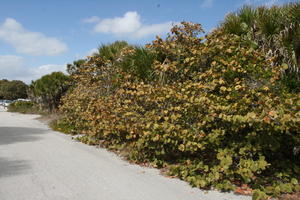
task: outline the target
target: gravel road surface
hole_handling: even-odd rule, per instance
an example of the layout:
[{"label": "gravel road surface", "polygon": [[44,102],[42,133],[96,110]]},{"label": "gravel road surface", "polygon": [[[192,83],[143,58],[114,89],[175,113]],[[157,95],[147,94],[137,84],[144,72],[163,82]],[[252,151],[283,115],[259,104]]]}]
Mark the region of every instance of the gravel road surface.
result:
[{"label": "gravel road surface", "polygon": [[56,132],[50,130],[47,126],[36,120],[37,115],[25,115],[6,112],[0,108],[0,200],[250,200],[252,197],[240,196],[229,193],[222,193],[215,191],[211,191],[207,192],[191,187],[186,183],[177,179],[167,178],[159,174],[159,170],[146,168],[130,164],[124,161],[114,154],[103,149],[89,146],[72,140],[69,136]]}]

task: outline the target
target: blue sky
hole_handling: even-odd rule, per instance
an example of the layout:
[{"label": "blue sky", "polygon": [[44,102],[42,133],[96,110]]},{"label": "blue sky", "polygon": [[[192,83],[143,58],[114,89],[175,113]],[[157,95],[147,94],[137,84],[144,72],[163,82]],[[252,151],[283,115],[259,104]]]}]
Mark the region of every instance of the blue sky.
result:
[{"label": "blue sky", "polygon": [[126,0],[128,1],[114,0],[105,1],[98,0],[0,0],[0,79],[17,79],[22,80],[29,84],[32,79],[40,78],[43,75],[55,71],[65,71],[65,65],[90,54],[100,45],[112,42],[118,40],[125,40],[132,44],[142,45],[152,41],[157,34],[162,36],[166,34],[174,22],[189,21],[201,23],[206,31],[208,31],[217,26],[227,13],[235,11],[244,4],[259,5],[266,5],[268,6],[292,2],[291,0],[171,0]]}]

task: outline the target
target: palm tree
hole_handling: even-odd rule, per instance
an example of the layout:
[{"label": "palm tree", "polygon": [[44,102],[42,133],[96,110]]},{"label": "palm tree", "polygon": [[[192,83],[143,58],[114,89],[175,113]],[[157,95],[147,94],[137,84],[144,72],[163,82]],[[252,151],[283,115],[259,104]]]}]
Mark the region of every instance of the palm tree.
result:
[{"label": "palm tree", "polygon": [[125,55],[124,56],[119,64],[122,70],[129,72],[135,75],[140,78],[140,79],[145,81],[150,80],[152,79],[154,74],[153,71],[153,63],[156,58],[156,54],[151,51],[151,50],[144,47],[134,47],[130,52]]},{"label": "palm tree", "polygon": [[234,13],[229,13],[225,18],[224,22],[222,22],[222,27],[225,31],[225,32],[238,35],[242,35],[245,34],[253,29],[254,29],[255,20],[257,19],[257,10],[252,8],[251,6],[245,5],[247,6],[243,6],[238,12]]},{"label": "palm tree", "polygon": [[127,42],[125,41],[117,41],[113,43],[108,45],[104,45],[102,44],[98,49],[98,53],[97,53],[93,56],[98,56],[102,58],[104,60],[111,62],[112,65],[114,65],[114,64],[120,57],[123,49],[129,46]]},{"label": "palm tree", "polygon": [[254,8],[250,6],[245,6],[237,12],[228,14],[221,24],[221,27],[225,32],[242,36],[247,37],[256,42],[257,46],[266,52],[268,56],[277,58],[273,65],[280,65],[284,63],[288,65],[288,69],[284,72],[295,74],[299,77],[300,67],[300,3],[291,3],[283,6],[274,6],[269,8],[264,6]]}]

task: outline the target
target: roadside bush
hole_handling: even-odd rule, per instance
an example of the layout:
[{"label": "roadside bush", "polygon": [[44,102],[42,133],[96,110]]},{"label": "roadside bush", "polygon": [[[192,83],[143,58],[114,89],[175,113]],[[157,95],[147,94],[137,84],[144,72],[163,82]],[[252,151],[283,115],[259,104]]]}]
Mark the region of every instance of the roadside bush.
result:
[{"label": "roadside bush", "polygon": [[11,112],[16,112],[29,114],[36,113],[38,109],[36,105],[32,102],[22,101],[16,101],[12,103],[8,106],[8,111]]},{"label": "roadside bush", "polygon": [[151,82],[142,81],[136,74],[117,65],[108,65],[106,60],[100,57],[91,57],[73,78],[77,86],[64,97],[60,109],[65,115],[64,122],[70,125],[72,133],[80,133],[97,140],[101,144],[115,150],[126,150],[128,158],[140,162],[149,162],[158,167],[166,167],[171,175],[177,176],[200,188],[216,188],[220,190],[234,190],[242,188],[253,193],[255,199],[261,199],[271,195],[299,191],[300,169],[299,150],[300,144],[300,94],[296,92],[291,93],[281,81],[282,66],[274,66],[271,59],[248,38],[226,33],[219,29],[202,38],[203,30],[199,24],[184,22],[179,26],[173,27],[168,37],[164,40],[158,37],[148,48],[156,55],[151,68],[151,73],[155,74]]},{"label": "roadside bush", "polygon": [[57,119],[52,120],[49,124],[49,125],[53,130],[68,134],[71,133],[74,128],[74,127],[71,126],[69,122],[65,121],[63,117],[62,116],[58,116]]}]

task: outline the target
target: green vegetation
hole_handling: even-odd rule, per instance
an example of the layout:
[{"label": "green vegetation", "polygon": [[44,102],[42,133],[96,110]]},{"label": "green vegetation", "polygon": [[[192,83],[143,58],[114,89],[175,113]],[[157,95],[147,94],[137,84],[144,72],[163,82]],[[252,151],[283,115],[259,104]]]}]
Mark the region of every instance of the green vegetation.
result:
[{"label": "green vegetation", "polygon": [[94,55],[104,59],[106,61],[110,62],[112,65],[115,64],[122,55],[121,56],[122,50],[122,49],[126,49],[129,46],[127,42],[123,41],[117,41],[110,45],[102,45],[98,48],[99,52],[100,53]]},{"label": "green vegetation", "polygon": [[[234,34],[251,39],[253,45],[258,46],[270,58],[272,58],[272,65],[283,65],[284,69],[283,73],[292,78],[294,83],[296,80],[298,85],[300,85],[299,77],[300,73],[300,25],[300,3],[291,3],[280,7],[278,6],[274,6],[270,8],[262,7],[254,8],[249,6],[245,6],[237,12],[229,14],[225,19],[220,28],[224,30],[227,33]],[[282,83],[287,83],[287,86],[292,85],[286,81]],[[296,75],[297,79],[293,79]]]},{"label": "green vegetation", "polygon": [[0,80],[0,99],[14,100],[16,99],[23,98],[27,98],[27,91],[28,87],[24,82],[17,80],[10,81],[3,79],[5,80]]},{"label": "green vegetation", "polygon": [[16,101],[12,103],[8,106],[8,111],[11,112],[17,112],[25,114],[31,114],[39,112],[36,110],[38,110],[36,106],[33,102],[23,101]]},{"label": "green vegetation", "polygon": [[65,121],[63,117],[60,116],[59,118],[51,121],[49,125],[53,130],[68,134],[72,132],[71,131],[75,128],[74,127],[70,125],[67,121]]},{"label": "green vegetation", "polygon": [[47,110],[51,112],[58,108],[60,102],[60,98],[65,94],[69,86],[69,81],[68,83],[69,78],[61,72],[53,72],[52,74],[46,75],[35,81],[33,81],[29,87],[29,96],[40,108],[40,110]]},{"label": "green vegetation", "polygon": [[157,167],[164,167],[170,175],[178,177],[197,187],[207,189],[232,190],[244,194],[252,194],[254,199],[266,199],[270,196],[278,196],[285,193],[300,192],[300,127],[299,40],[300,2],[279,7],[244,7],[236,13],[229,14],[219,28],[205,36],[200,24],[185,22],[173,27],[167,38],[163,39],[158,37],[150,44],[143,47],[132,46],[123,41],[98,47],[99,52],[83,60],[78,60],[68,65],[69,77],[59,73],[44,76],[30,85],[30,97],[43,107],[54,111],[59,106],[62,117],[51,124],[54,129],[71,134],[83,134],[79,140],[89,144],[99,144],[110,149],[121,151],[131,160],[140,163],[148,162]]},{"label": "green vegetation", "polygon": [[122,58],[122,60],[118,63],[120,68],[124,71],[129,73],[132,74],[138,78],[143,81],[149,81],[153,80],[154,76],[153,70],[152,68],[154,60],[156,60],[156,54],[150,50],[146,48],[142,47],[134,47],[130,49],[129,49]]},{"label": "green vegetation", "polygon": [[[274,57],[270,57],[264,49],[254,43],[252,39],[240,35],[228,33],[221,28],[206,36],[202,36],[203,30],[199,24],[183,22],[180,26],[175,26],[165,40],[158,38],[145,48],[127,46],[114,53],[120,57],[101,57],[101,48],[98,55],[89,58],[77,68],[71,78],[74,84],[72,89],[62,100],[61,111],[64,115],[62,128],[67,126],[68,132],[72,134],[84,134],[82,141],[93,144],[97,143],[114,150],[124,150],[128,158],[137,162],[148,162],[155,166],[167,168],[169,174],[190,182],[194,186],[202,188],[215,188],[222,190],[248,191],[257,199],[263,199],[270,195],[275,196],[300,190],[299,184],[300,172],[298,155],[295,150],[300,146],[299,128],[300,124],[300,96],[294,83],[293,90],[283,83],[282,70],[286,70],[284,64],[274,65]],[[109,49],[109,45],[102,49]]]}]

